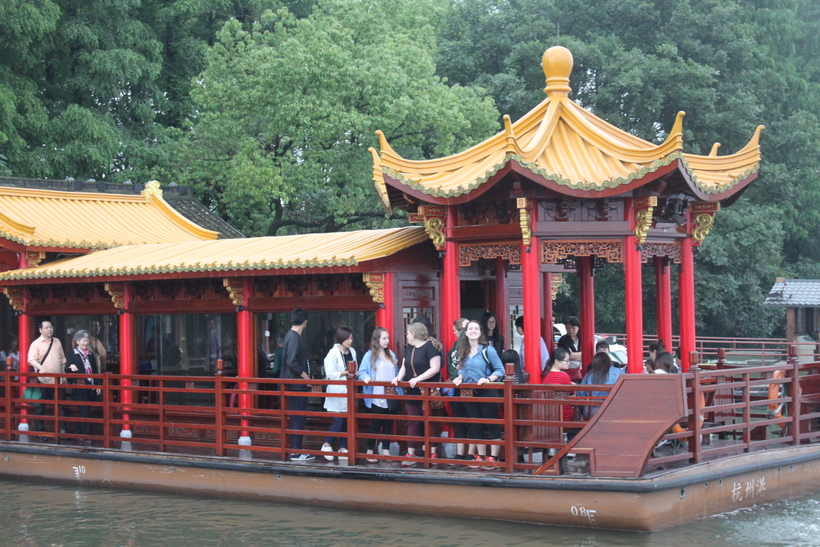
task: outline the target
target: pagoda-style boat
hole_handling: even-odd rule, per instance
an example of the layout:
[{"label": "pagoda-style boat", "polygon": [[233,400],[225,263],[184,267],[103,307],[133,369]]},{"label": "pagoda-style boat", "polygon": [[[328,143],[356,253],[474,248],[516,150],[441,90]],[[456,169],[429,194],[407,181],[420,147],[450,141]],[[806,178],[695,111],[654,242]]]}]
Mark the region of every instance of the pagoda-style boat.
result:
[{"label": "pagoda-style boat", "polygon": [[[0,280],[10,304],[0,314],[0,327],[19,338],[20,369],[3,373],[0,474],[105,485],[198,492],[209,495],[276,499],[359,508],[651,531],[707,515],[820,490],[819,362],[802,362],[784,347],[777,360],[756,366],[731,364],[721,350],[711,364],[697,358],[693,249],[704,241],[721,206],[729,206],[757,176],[760,126],[747,146],[733,155],[683,153],[683,113],[679,113],[665,141],[656,146],[604,122],[569,99],[572,55],[558,46],[543,55],[547,99],[514,124],[506,117],[504,131],[465,152],[438,160],[409,161],[396,154],[380,132],[381,152],[372,149],[375,186],[386,208],[404,208],[420,226],[340,233],[233,239],[193,227],[165,208],[156,185],[133,202],[160,204],[155,222],[172,222],[175,236],[137,241],[112,238],[122,227],[120,205],[84,194],[36,197],[41,208],[56,200],[80,202],[87,215],[107,219],[109,230],[93,222],[82,234],[54,231],[50,214],[30,215],[44,226],[28,226],[10,212],[0,213],[0,239],[7,268]],[[501,445],[502,464],[473,467],[453,458],[449,439],[429,434],[456,419],[429,409],[435,398],[422,394],[425,416],[397,418],[392,443],[406,443],[406,420],[425,422],[424,453],[416,458],[365,454],[371,413],[364,412],[360,380],[311,380],[315,385],[347,384],[347,410],[348,432],[330,434],[320,394],[304,412],[287,408],[294,381],[268,377],[266,356],[275,352],[277,335],[289,329],[288,312],[299,305],[311,313],[304,335],[314,363],[320,364],[339,325],[349,326],[360,349],[377,325],[389,329],[396,354],[403,355],[402,330],[416,315],[427,315],[446,348],[455,342],[450,324],[494,308],[509,347],[522,347],[512,321],[523,314],[525,369],[531,379],[540,378],[539,339],[552,340],[552,294],[566,273],[578,275],[584,366],[595,349],[594,270],[608,264],[624,264],[627,372],[616,384],[593,388],[607,397],[588,396],[589,387],[517,383],[511,369],[503,383],[502,440],[481,442]],[[101,402],[91,403],[91,418],[79,418],[72,400],[36,401],[24,398],[24,388],[38,376],[26,364],[37,318],[51,320],[65,346],[76,329],[88,329],[105,349]],[[677,277],[682,374],[643,375],[643,264],[651,264],[655,275],[658,339],[673,341],[672,286]],[[290,462],[288,416],[302,413],[308,417],[304,452],[320,457],[310,462]],[[601,407],[588,422],[564,422],[561,408],[565,405]],[[46,432],[29,432],[31,404],[47,404]],[[350,452],[322,453],[320,438],[346,436]],[[73,433],[72,421],[92,423],[91,436]]]}]

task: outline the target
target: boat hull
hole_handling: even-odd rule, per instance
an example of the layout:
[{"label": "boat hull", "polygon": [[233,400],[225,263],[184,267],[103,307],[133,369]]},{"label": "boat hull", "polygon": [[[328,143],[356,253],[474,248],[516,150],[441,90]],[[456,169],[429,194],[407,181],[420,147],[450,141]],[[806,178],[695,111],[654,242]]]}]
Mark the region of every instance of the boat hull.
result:
[{"label": "boat hull", "polygon": [[630,530],[654,531],[700,518],[758,504],[794,498],[820,490],[820,446],[792,447],[746,454],[637,479],[607,479],[580,477],[511,476],[481,472],[453,472],[328,466],[246,461],[223,458],[189,457],[158,454],[0,443],[0,475],[128,489],[144,489],[210,496],[279,501],[357,509],[529,522],[533,523]]}]

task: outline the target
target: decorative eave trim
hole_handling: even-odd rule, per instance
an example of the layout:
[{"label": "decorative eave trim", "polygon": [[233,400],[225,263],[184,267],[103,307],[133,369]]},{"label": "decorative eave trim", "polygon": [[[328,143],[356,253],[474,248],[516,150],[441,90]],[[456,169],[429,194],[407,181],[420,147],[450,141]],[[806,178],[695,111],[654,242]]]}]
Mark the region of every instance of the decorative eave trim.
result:
[{"label": "decorative eave trim", "polygon": [[269,262],[264,260],[252,263],[246,261],[242,263],[235,263],[231,261],[221,264],[203,264],[197,263],[190,265],[158,266],[146,267],[140,266],[132,268],[101,268],[63,271],[59,269],[43,272],[33,272],[26,270],[17,270],[0,274],[0,281],[9,280],[102,277],[113,277],[158,274],[208,272],[249,271],[316,268],[340,266],[357,266],[360,262],[354,257],[341,259],[281,261]]}]

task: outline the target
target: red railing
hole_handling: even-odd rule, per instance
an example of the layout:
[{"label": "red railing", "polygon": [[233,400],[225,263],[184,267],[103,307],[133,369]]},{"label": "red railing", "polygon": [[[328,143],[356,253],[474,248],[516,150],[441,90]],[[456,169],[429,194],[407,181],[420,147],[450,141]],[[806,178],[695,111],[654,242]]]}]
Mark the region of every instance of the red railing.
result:
[{"label": "red railing", "polygon": [[[384,462],[409,461],[420,467],[441,469],[443,463],[461,467],[477,463],[434,456],[436,445],[459,442],[485,445],[489,454],[492,446],[500,446],[503,472],[529,472],[539,467],[542,454],[559,452],[565,447],[564,432],[576,433],[587,424],[583,421],[563,422],[563,405],[599,407],[605,398],[578,395],[578,392],[609,392],[612,386],[519,385],[510,381],[474,387],[475,398],[460,397],[461,402],[500,403],[497,419],[459,418],[431,408],[433,401],[454,401],[449,396],[415,395],[382,395],[378,398],[421,402],[423,416],[397,415],[362,411],[361,400],[374,397],[360,392],[365,383],[352,379],[340,381],[312,380],[314,386],[346,385],[346,394],[298,392],[306,381],[252,378],[242,390],[237,378],[97,374],[101,386],[62,385],[48,400],[23,399],[24,387],[49,387],[37,383],[38,373],[0,372],[4,387],[1,395],[3,440],[30,442],[42,439],[66,445],[90,439],[95,447],[209,456],[249,458],[257,460],[286,460],[292,452],[338,457],[341,464],[362,465],[368,459]],[[714,370],[695,370],[685,375],[689,411],[678,431],[669,431],[662,439],[676,445],[674,452],[650,454],[647,469],[688,464],[763,448],[817,441],[820,436],[820,363],[800,364],[794,356],[787,363],[762,367],[734,367],[724,361]],[[347,398],[347,432],[330,433],[327,428],[334,413],[325,412],[315,401],[304,410],[289,409],[288,402],[303,397]],[[437,429],[449,429],[455,422],[499,426],[503,435],[498,439],[459,439],[437,436]],[[410,459],[403,453],[387,455],[365,453],[366,440],[403,444],[416,440],[424,449]],[[100,401],[90,402],[62,399],[61,389],[81,390],[98,388],[104,393]],[[370,434],[367,425],[374,418],[393,419],[394,429],[389,435]],[[349,452],[321,452],[323,437],[346,438]],[[413,420],[424,425],[421,437],[408,436],[404,426]],[[291,449],[288,435],[303,435],[306,441],[302,450]],[[93,433],[86,436],[70,430],[79,423],[91,423]],[[290,430],[289,419],[293,416],[305,416],[307,426]],[[253,401],[252,408],[237,408],[233,402],[248,394]],[[43,404],[48,412],[41,417],[30,415],[36,404]],[[787,387],[776,398],[769,398],[770,385]],[[32,432],[34,419],[43,419],[44,432]],[[81,405],[91,409],[90,419],[77,416]],[[426,387],[452,388],[450,383],[425,383]],[[498,390],[499,397],[480,396],[488,389]],[[782,405],[776,416],[768,411],[768,405]],[[120,437],[124,427],[131,430],[131,438]],[[75,379],[77,375],[61,374],[54,377]],[[389,386],[384,383],[370,382],[370,386]],[[29,432],[18,426],[27,421]],[[485,462],[482,467],[497,467]]]}]

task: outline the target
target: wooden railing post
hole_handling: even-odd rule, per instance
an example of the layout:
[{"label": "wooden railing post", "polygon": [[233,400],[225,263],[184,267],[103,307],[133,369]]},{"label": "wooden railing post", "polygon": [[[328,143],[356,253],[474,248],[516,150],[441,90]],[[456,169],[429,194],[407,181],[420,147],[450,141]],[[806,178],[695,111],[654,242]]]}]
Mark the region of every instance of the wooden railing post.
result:
[{"label": "wooden railing post", "polygon": [[514,425],[515,409],[513,399],[513,384],[516,380],[514,366],[512,363],[505,363],[505,376],[503,380],[504,392],[504,441],[505,463],[505,471],[508,473],[513,473],[515,464],[517,461],[517,451],[515,447],[515,429]]},{"label": "wooden railing post", "polygon": [[799,445],[801,441],[801,413],[802,411],[800,399],[800,365],[797,356],[797,347],[791,344],[788,348],[788,359],[787,363],[792,366],[792,381],[791,390],[792,406],[791,410],[792,420],[792,445]]},{"label": "wooden railing post", "polygon": [[[356,464],[357,444],[356,438],[357,424],[356,416],[357,412],[356,387],[354,384],[356,377],[357,369],[356,371],[357,364],[355,360],[351,360],[347,362],[347,370],[348,374],[346,378],[347,388],[347,434],[346,432],[348,455],[347,462],[348,466],[352,466]],[[342,458],[340,457],[340,464]]]},{"label": "wooden railing post", "polygon": [[222,359],[218,359],[216,363],[216,371],[214,377],[215,399],[215,449],[216,455],[220,457],[224,456],[225,449],[224,447],[226,438],[225,425],[225,414],[224,395],[223,391],[224,387],[224,375],[223,377],[224,365]]},{"label": "wooden railing post", "polygon": [[743,404],[744,402],[743,413],[744,429],[743,434],[744,452],[749,452],[751,440],[751,413],[750,380],[748,372],[743,372]]},{"label": "wooden railing post", "polygon": [[110,438],[111,440],[111,402],[112,396],[111,389],[110,372],[104,372],[102,380],[102,394],[101,398],[103,403],[102,407],[103,421],[103,447],[107,449],[111,447]]},{"label": "wooden railing post", "polygon": [[717,362],[716,369],[725,369],[727,362],[725,357],[726,353],[725,348],[717,348]]},{"label": "wooden railing post", "polygon": [[692,463],[700,463],[702,457],[701,452],[701,421],[700,423],[701,407],[700,403],[702,394],[700,377],[701,369],[697,366],[698,360],[698,354],[695,350],[689,353],[689,372],[693,374],[692,385],[692,389],[690,403],[690,408],[692,408],[692,414],[689,419],[689,425],[688,429],[692,432],[692,436],[690,440],[690,448],[692,452]]}]

